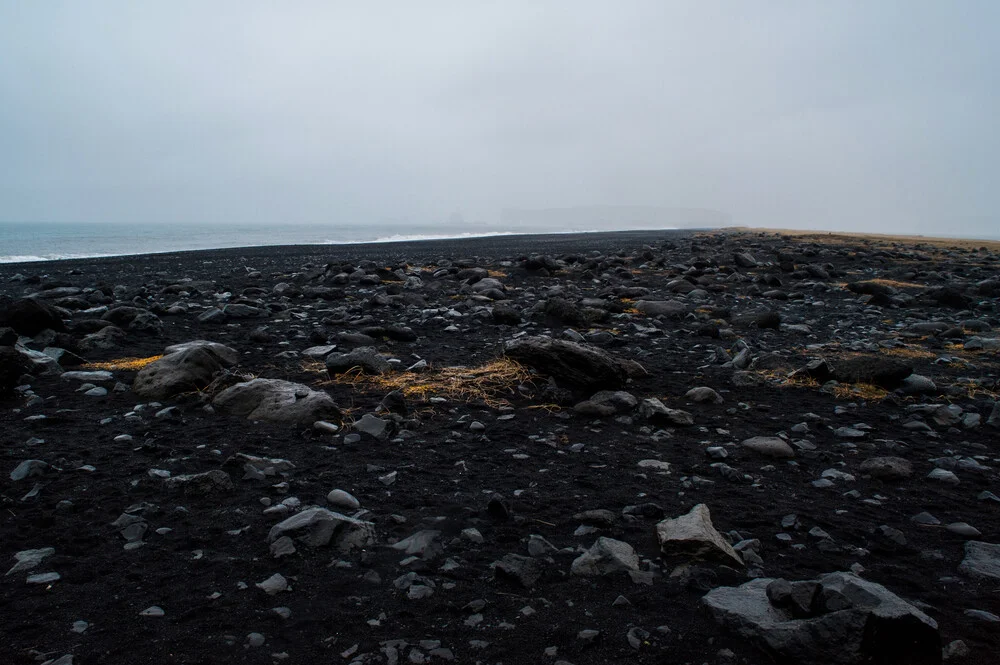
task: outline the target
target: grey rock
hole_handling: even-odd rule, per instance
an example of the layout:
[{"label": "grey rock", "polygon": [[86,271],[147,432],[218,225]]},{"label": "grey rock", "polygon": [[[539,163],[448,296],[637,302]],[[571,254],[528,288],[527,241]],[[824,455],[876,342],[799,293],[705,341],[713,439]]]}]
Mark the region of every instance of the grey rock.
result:
[{"label": "grey rock", "polygon": [[304,544],[315,547],[324,546],[333,542],[342,550],[347,550],[374,542],[374,528],[371,523],[353,518],[319,507],[310,507],[289,517],[271,528],[267,539],[272,543],[284,535],[295,538]]},{"label": "grey rock", "polygon": [[959,571],[968,576],[979,579],[994,580],[1000,580],[1000,544],[993,544],[980,541],[967,541],[965,545],[965,555],[959,566]]},{"label": "grey rock", "polygon": [[689,426],[694,424],[694,419],[692,414],[686,411],[666,407],[659,399],[653,398],[646,398],[641,401],[639,405],[639,411],[642,416],[654,423],[668,424],[684,426]]},{"label": "grey rock", "polygon": [[703,386],[690,389],[685,395],[686,398],[697,403],[707,403],[720,404],[724,402],[722,396],[710,387]]},{"label": "grey rock", "polygon": [[360,502],[352,495],[344,490],[338,489],[334,489],[326,496],[328,503],[335,507],[346,510],[357,510],[360,506]]},{"label": "grey rock", "polygon": [[213,406],[220,412],[244,417],[250,420],[259,420],[300,424],[311,424],[316,421],[325,420],[341,421],[342,413],[331,397],[326,392],[314,390],[305,385],[283,380],[258,378],[226,388],[213,399]]},{"label": "grey rock", "polygon": [[355,430],[373,437],[381,441],[388,439],[392,434],[391,422],[385,419],[377,417],[372,414],[364,414],[361,419],[355,422],[353,426]]},{"label": "grey rock", "polygon": [[859,468],[861,473],[876,478],[886,480],[901,480],[909,478],[913,473],[912,465],[908,460],[899,457],[886,456],[871,458],[862,462]]},{"label": "grey rock", "polygon": [[941,645],[936,622],[921,611],[884,587],[851,574],[838,572],[822,576],[816,581],[821,588],[821,611],[814,616],[801,616],[801,612],[776,606],[768,597],[768,588],[775,580],[767,578],[753,580],[738,587],[722,587],[711,590],[701,602],[716,621],[742,636],[750,639],[781,659],[805,665],[851,665],[865,663],[910,663],[914,665],[936,665],[941,662]]},{"label": "grey rock", "polygon": [[764,456],[778,458],[787,458],[796,456],[794,450],[786,441],[778,437],[756,436],[742,441],[741,445],[746,448]]},{"label": "grey rock", "polygon": [[212,380],[215,373],[220,371],[226,366],[222,358],[208,347],[198,346],[167,355],[141,369],[136,376],[132,388],[133,392],[142,397],[152,399],[165,399],[181,393],[199,390],[207,386]]},{"label": "grey rock", "polygon": [[205,348],[218,358],[221,363],[226,367],[231,367],[237,365],[239,361],[239,353],[234,349],[221,343],[205,340],[193,340],[188,342],[180,343],[169,346],[165,348],[164,353],[167,355],[180,352],[194,348]]},{"label": "grey rock", "polygon": [[14,557],[17,561],[12,568],[7,571],[5,575],[11,575],[20,572],[30,570],[36,567],[46,558],[54,554],[56,549],[49,547],[44,548],[25,550],[15,553]]},{"label": "grey rock", "polygon": [[19,481],[31,476],[41,475],[49,466],[45,461],[30,459],[21,462],[10,473],[10,477],[11,481]]},{"label": "grey rock", "polygon": [[601,536],[588,551],[582,554],[574,560],[571,566],[571,574],[587,577],[604,576],[618,572],[639,571],[639,559],[631,545],[625,542]]},{"label": "grey rock", "polygon": [[493,567],[496,576],[516,583],[525,588],[532,588],[542,575],[542,567],[538,560],[533,558],[515,554],[507,554],[500,561],[494,562]]},{"label": "grey rock", "polygon": [[408,555],[415,556],[419,556],[426,560],[431,560],[443,550],[438,540],[441,534],[439,530],[421,530],[399,541],[391,546],[393,549],[401,551]]},{"label": "grey rock", "polygon": [[332,353],[327,356],[325,362],[327,370],[330,375],[342,374],[356,368],[360,368],[364,373],[376,375],[390,372],[392,368],[391,364],[372,347],[362,347],[347,353]]},{"label": "grey rock", "polygon": [[220,491],[230,491],[234,489],[234,484],[228,473],[220,469],[215,469],[207,472],[174,476],[163,481],[165,486],[171,489],[182,489],[185,493],[205,495]]},{"label": "grey rock", "polygon": [[744,564],[743,560],[735,551],[725,538],[717,531],[712,523],[709,508],[704,504],[697,504],[686,514],[676,518],[663,520],[655,528],[661,552],[664,556],[682,555],[691,557],[712,559],[742,568]]}]

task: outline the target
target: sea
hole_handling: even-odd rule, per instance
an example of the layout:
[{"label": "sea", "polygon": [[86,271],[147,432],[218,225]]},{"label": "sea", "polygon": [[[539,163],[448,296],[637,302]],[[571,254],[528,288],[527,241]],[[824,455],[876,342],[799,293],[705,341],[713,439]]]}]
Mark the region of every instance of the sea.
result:
[{"label": "sea", "polygon": [[[499,227],[440,225],[386,224],[374,225],[317,225],[295,224],[270,225],[230,224],[204,225],[188,224],[70,223],[34,223],[0,222],[0,263],[22,262],[141,254],[254,246],[345,244],[491,236],[524,232]],[[562,229],[566,232],[581,232],[589,229]]]}]

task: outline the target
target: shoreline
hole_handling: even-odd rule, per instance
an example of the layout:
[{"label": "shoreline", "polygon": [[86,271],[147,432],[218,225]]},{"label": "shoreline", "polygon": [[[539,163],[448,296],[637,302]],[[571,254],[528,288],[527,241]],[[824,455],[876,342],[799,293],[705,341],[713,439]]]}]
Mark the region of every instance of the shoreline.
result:
[{"label": "shoreline", "polygon": [[267,257],[328,256],[334,259],[364,255],[364,258],[426,256],[450,252],[467,255],[481,253],[496,256],[498,252],[514,254],[550,251],[565,251],[569,248],[581,247],[580,251],[608,248],[621,243],[656,242],[671,238],[682,238],[694,233],[717,232],[726,229],[664,229],[659,230],[596,231],[534,234],[505,234],[424,239],[320,244],[259,245],[118,255],[113,255],[0,263],[0,271],[10,267],[60,265],[107,265],[146,259],[153,261],[196,260],[200,258]]},{"label": "shoreline", "polygon": [[504,254],[539,253],[554,251],[607,251],[620,243],[650,242],[683,238],[692,234],[763,235],[787,236],[801,241],[824,242],[844,242],[928,244],[940,247],[985,247],[993,250],[1000,249],[1000,239],[872,233],[763,227],[731,226],[732,227],[572,231],[562,232],[528,233],[501,232],[467,236],[394,239],[335,243],[273,244],[174,250],[128,254],[107,254],[18,261],[0,261],[0,270],[20,266],[114,264],[144,259],[155,261],[168,260],[190,260],[210,258],[297,256],[307,257],[324,255],[333,259],[357,257],[366,258],[402,258],[435,255],[445,252],[472,254],[481,253],[494,257]]}]

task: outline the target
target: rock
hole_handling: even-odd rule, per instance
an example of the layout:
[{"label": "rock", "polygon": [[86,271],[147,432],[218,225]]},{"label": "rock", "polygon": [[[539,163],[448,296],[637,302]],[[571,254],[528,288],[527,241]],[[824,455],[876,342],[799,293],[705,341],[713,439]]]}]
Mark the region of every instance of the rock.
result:
[{"label": "rock", "polygon": [[913,471],[911,462],[903,458],[888,456],[886,457],[877,457],[866,460],[859,467],[861,473],[868,475],[874,478],[885,480],[903,480],[911,477]]},{"label": "rock", "polygon": [[840,383],[863,383],[872,384],[888,390],[894,390],[902,385],[903,381],[912,374],[913,370],[911,366],[904,362],[890,357],[874,355],[851,358],[838,359],[834,366],[834,378]]},{"label": "rock", "polygon": [[8,575],[33,569],[37,566],[46,558],[54,554],[55,552],[54,548],[49,547],[47,548],[25,550],[15,553],[14,558],[18,561],[4,575]]},{"label": "rock", "polygon": [[346,510],[356,510],[360,507],[360,503],[357,498],[345,491],[340,489],[334,489],[326,496],[328,503],[335,507]]},{"label": "rock", "polygon": [[391,421],[377,417],[371,414],[364,414],[361,419],[355,422],[353,426],[355,430],[368,435],[378,440],[383,441],[388,439],[393,434],[393,429]]},{"label": "rock", "polygon": [[750,639],[781,660],[806,665],[881,663],[888,664],[936,665],[941,662],[941,644],[936,622],[921,611],[880,585],[862,579],[850,573],[837,572],[824,575],[817,580],[820,601],[813,616],[796,616],[797,612],[774,605],[768,598],[768,588],[776,580],[768,578],[756,579],[737,587],[720,587],[707,592],[701,603],[716,621],[744,637]]},{"label": "rock", "polygon": [[506,343],[505,350],[507,357],[554,379],[562,386],[589,392],[599,389],[615,390],[624,387],[628,377],[628,364],[622,359],[592,345],[537,336],[519,338]]},{"label": "rock", "polygon": [[213,400],[213,405],[219,412],[244,417],[250,420],[258,420],[299,424],[311,424],[316,421],[331,420],[338,422],[342,421],[342,413],[331,397],[326,392],[314,390],[302,384],[276,379],[257,378],[247,382],[239,383],[220,392]]},{"label": "rock", "polygon": [[990,580],[1000,580],[1000,544],[994,544],[978,541],[967,541],[965,545],[965,555],[959,566],[959,571],[968,576],[979,579]]},{"label": "rock", "polygon": [[665,316],[669,318],[678,318],[682,317],[689,311],[689,307],[685,303],[675,300],[662,301],[640,300],[635,303],[635,308],[650,317]]},{"label": "rock", "polygon": [[940,468],[934,468],[927,476],[928,479],[953,485],[956,485],[960,483],[960,479],[952,471]]},{"label": "rock", "polygon": [[441,532],[436,530],[421,530],[399,541],[391,546],[393,549],[401,551],[408,555],[415,556],[420,556],[426,560],[430,560],[440,553],[442,549],[438,542]]},{"label": "rock", "polygon": [[933,380],[925,376],[916,374],[912,374],[905,378],[900,385],[899,390],[904,394],[910,395],[921,394],[937,393],[937,387]]},{"label": "rock", "polygon": [[373,524],[359,520],[319,507],[310,507],[289,517],[271,528],[267,540],[272,543],[281,537],[287,535],[296,539],[306,545],[314,547],[325,546],[333,541],[342,551],[373,542],[374,538]]},{"label": "rock", "polygon": [[355,368],[360,368],[364,373],[376,375],[387,373],[391,371],[392,367],[388,360],[381,356],[374,347],[367,346],[355,349],[348,353],[332,353],[327,356],[325,362],[328,373],[332,376],[345,373]]},{"label": "rock", "polygon": [[794,449],[785,441],[778,437],[757,436],[742,441],[741,445],[748,449],[768,457],[781,458],[795,457]]},{"label": "rock", "polygon": [[541,564],[533,558],[515,554],[507,554],[500,561],[494,562],[493,567],[496,576],[518,584],[525,588],[532,588],[541,576],[542,572]]},{"label": "rock", "polygon": [[704,504],[697,504],[687,514],[671,519],[666,519],[657,524],[656,533],[661,553],[665,556],[681,555],[690,557],[711,559],[742,568],[745,563],[721,534],[713,527],[709,508]]},{"label": "rock", "polygon": [[14,301],[0,301],[0,326],[11,328],[21,335],[34,337],[45,330],[50,330],[62,332],[66,330],[61,313],[50,304],[31,298],[22,298]]},{"label": "rock", "polygon": [[172,345],[165,348],[164,353],[167,355],[180,352],[194,348],[204,348],[214,354],[225,367],[231,367],[239,364],[239,353],[234,349],[221,343],[204,340],[195,340]]},{"label": "rock", "polygon": [[685,395],[686,398],[697,403],[707,403],[720,404],[724,402],[723,397],[711,388],[702,386],[690,389]]},{"label": "rock", "polygon": [[618,572],[639,571],[639,559],[631,545],[625,542],[601,536],[588,551],[582,554],[573,561],[570,572],[575,575],[588,577],[603,576]]},{"label": "rock", "polygon": [[164,399],[186,392],[192,392],[207,387],[215,373],[220,371],[226,366],[222,358],[208,347],[198,346],[167,355],[140,370],[133,383],[132,390],[141,397],[152,399]]},{"label": "rock", "polygon": [[186,493],[205,495],[220,491],[230,491],[234,489],[234,484],[229,474],[219,468],[204,473],[180,475],[167,478],[163,484],[169,489],[181,489]]},{"label": "rock", "polygon": [[682,410],[667,408],[659,399],[653,398],[648,398],[642,400],[639,404],[639,413],[644,417],[652,422],[668,425],[672,425],[689,426],[694,424],[694,419],[691,413]]},{"label": "rock", "polygon": [[10,474],[10,479],[16,482],[31,476],[41,475],[48,468],[48,464],[41,460],[23,460]]},{"label": "rock", "polygon": [[274,595],[287,590],[289,586],[286,578],[279,573],[275,573],[275,574],[261,582],[256,583],[255,586],[263,591],[268,595]]},{"label": "rock", "polygon": [[100,330],[85,336],[81,339],[79,345],[80,351],[86,353],[98,351],[106,351],[115,349],[124,345],[127,340],[127,335],[125,331],[118,327],[113,325],[108,325]]},{"label": "rock", "polygon": [[31,370],[31,362],[26,358],[15,348],[11,346],[0,346],[0,398],[13,394],[14,390],[20,383],[20,378]]}]

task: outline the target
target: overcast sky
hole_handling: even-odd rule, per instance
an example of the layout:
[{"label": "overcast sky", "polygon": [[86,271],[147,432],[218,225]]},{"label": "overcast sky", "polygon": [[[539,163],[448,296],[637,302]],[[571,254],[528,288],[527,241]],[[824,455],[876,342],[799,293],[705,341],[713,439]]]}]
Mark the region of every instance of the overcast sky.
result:
[{"label": "overcast sky", "polygon": [[976,235],[999,235],[1000,3],[996,0],[821,0],[480,2],[192,1],[0,1],[0,221],[228,222],[375,223],[389,219],[437,222],[460,210],[466,220],[496,222],[503,207],[539,208],[604,204],[715,208],[729,213],[736,224]]}]

